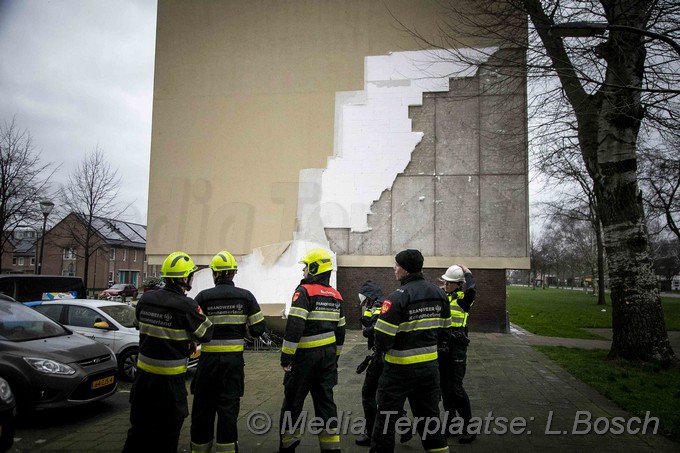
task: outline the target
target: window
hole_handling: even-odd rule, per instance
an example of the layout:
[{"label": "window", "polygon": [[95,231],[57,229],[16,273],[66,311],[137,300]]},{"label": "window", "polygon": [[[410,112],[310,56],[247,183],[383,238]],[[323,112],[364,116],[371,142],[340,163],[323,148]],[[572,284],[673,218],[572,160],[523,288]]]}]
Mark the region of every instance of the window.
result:
[{"label": "window", "polygon": [[133,261],[136,262],[137,260],[137,251],[135,248],[133,251]]},{"label": "window", "polygon": [[24,257],[20,257],[18,260],[18,265],[20,266],[24,266]]},{"label": "window", "polygon": [[70,263],[67,267],[66,269],[62,270],[62,276],[75,276],[73,263]]},{"label": "window", "polygon": [[123,249],[123,254],[122,261],[126,261],[127,259],[127,249]]},{"label": "window", "polygon": [[12,258],[12,263],[13,265],[17,265],[17,258],[15,257]]},{"label": "window", "polygon": [[30,260],[30,265],[33,266],[35,265],[36,261],[37,260],[33,257],[31,257]]},{"label": "window", "polygon": [[76,259],[75,252],[73,248],[65,248],[63,252],[63,259],[66,260],[74,260]]},{"label": "window", "polygon": [[71,306],[70,305],[66,319],[66,324],[75,326],[92,328],[96,322],[100,322],[102,320],[102,316],[97,312],[87,307]]},{"label": "window", "polygon": [[116,252],[115,248],[111,248],[109,251],[109,260],[114,261],[115,261],[116,257]]}]

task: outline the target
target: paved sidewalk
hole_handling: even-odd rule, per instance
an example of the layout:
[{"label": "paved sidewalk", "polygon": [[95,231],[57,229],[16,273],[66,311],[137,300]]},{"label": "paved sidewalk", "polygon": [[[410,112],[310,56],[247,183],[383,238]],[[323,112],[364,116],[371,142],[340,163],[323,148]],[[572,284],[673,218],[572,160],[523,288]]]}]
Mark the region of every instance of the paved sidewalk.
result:
[{"label": "paved sidewalk", "polygon": [[[643,424],[586,385],[575,379],[564,370],[531,347],[526,335],[516,332],[510,334],[471,333],[466,386],[472,402],[473,416],[481,417],[483,434],[470,445],[459,445],[454,438],[448,441],[452,451],[489,452],[576,452],[680,452],[680,445],[652,433],[653,423],[648,425],[646,433],[617,435],[610,432],[596,434],[592,428],[594,419],[620,417],[642,432]],[[246,393],[241,406],[239,442],[241,452],[275,452],[278,446],[277,425],[282,396],[282,371],[279,365],[279,354],[275,352],[246,352]],[[11,451],[121,451],[128,425],[128,410],[65,433],[56,441],[42,447]],[[350,429],[356,416],[362,416],[360,391],[364,375],[357,375],[354,370],[365,354],[365,343],[359,332],[351,330],[340,361],[339,384],[335,390],[335,400]],[[342,452],[367,452],[368,448],[355,446],[352,433],[342,436]],[[316,436],[306,433],[298,452],[318,452]],[[422,452],[418,436],[405,445],[397,445],[396,452]],[[256,434],[248,430],[248,424],[259,427],[273,419],[273,428],[265,434]],[[180,451],[189,451],[189,418],[182,431]],[[605,430],[606,419],[598,421],[598,429]],[[509,420],[516,422],[515,434],[511,433]],[[312,417],[311,397],[306,407]],[[589,413],[592,421],[586,422]]]},{"label": "paved sidewalk", "polygon": [[[511,333],[526,342],[533,345],[539,345],[562,346],[589,349],[611,349],[612,328],[584,328],[586,331],[602,337],[603,340],[552,337],[536,335],[521,328],[521,327],[511,324]],[[672,347],[676,357],[680,358],[680,331],[668,331],[667,333],[671,347]]]}]

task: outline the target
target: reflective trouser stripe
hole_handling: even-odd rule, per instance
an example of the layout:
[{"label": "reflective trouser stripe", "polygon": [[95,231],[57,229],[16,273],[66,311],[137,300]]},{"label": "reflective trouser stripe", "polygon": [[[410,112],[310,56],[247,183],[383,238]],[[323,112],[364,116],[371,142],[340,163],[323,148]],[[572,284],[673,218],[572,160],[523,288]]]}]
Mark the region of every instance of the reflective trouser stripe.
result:
[{"label": "reflective trouser stripe", "polygon": [[288,435],[283,435],[281,438],[281,446],[284,448],[288,448],[292,446],[297,442],[301,441],[301,433],[294,433],[296,434]]},{"label": "reflective trouser stripe", "polygon": [[336,434],[330,434],[326,433],[324,434],[319,434],[319,442],[321,451],[328,450],[340,450],[340,435]]},{"label": "reflective trouser stripe", "polygon": [[235,452],[236,450],[236,443],[234,442],[232,443],[222,444],[218,443],[216,444],[216,448],[215,452],[217,453],[226,452]]},{"label": "reflective trouser stripe", "polygon": [[212,448],[212,440],[211,442],[203,444],[199,444],[192,442],[191,443],[191,449],[192,453],[198,453],[211,452]]},{"label": "reflective trouser stripe", "polygon": [[425,450],[429,453],[432,452],[446,452],[450,451],[449,447],[447,446],[445,447]]}]

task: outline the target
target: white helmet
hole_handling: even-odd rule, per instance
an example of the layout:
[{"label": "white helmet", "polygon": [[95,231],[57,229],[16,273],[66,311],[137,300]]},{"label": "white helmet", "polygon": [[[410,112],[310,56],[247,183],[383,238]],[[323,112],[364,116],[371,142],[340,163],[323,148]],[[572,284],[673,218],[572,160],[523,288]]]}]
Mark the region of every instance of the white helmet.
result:
[{"label": "white helmet", "polygon": [[465,278],[463,269],[457,265],[453,265],[448,268],[444,275],[440,276],[442,280],[450,282],[464,282]]}]

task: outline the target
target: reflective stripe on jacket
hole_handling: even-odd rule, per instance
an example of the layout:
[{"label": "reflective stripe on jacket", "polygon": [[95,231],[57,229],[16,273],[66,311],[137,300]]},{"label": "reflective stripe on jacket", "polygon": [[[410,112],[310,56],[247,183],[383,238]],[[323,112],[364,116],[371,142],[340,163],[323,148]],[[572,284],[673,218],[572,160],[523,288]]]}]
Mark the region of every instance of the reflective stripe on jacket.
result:
[{"label": "reflective stripe on jacket", "polygon": [[450,336],[451,315],[449,303],[445,293],[438,287],[424,280],[421,273],[415,273],[410,275],[402,281],[402,286],[387,297],[383,303],[381,313],[375,327],[376,350],[385,353],[385,361],[391,363],[399,365],[409,365],[433,361],[437,359],[437,345],[441,342],[447,341]]}]

